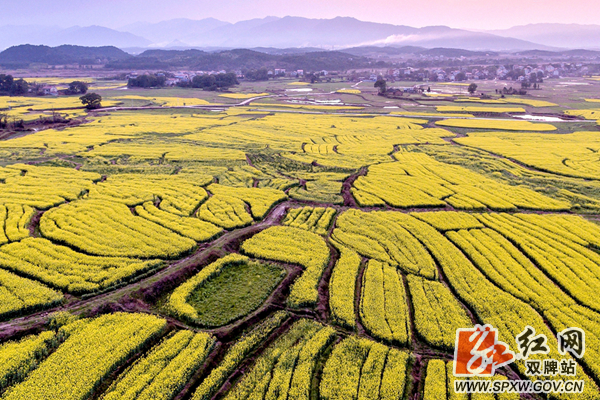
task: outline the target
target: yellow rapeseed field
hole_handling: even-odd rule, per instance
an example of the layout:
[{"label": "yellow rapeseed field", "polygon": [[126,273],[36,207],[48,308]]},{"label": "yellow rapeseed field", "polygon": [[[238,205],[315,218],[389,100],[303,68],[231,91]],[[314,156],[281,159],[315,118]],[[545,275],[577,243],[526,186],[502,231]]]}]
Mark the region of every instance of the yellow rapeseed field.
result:
[{"label": "yellow rapeseed field", "polygon": [[493,120],[471,119],[447,119],[449,120],[437,121],[436,125],[447,127],[451,127],[475,129],[491,129],[498,130],[521,131],[554,131],[558,129],[554,125],[543,123],[533,123],[528,121],[508,120]]}]

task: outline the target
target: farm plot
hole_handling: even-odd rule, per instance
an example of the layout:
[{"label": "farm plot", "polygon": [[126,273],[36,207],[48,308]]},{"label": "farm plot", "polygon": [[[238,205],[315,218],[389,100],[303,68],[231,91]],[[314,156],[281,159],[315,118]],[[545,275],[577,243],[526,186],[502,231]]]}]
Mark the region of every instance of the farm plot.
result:
[{"label": "farm plot", "polygon": [[532,133],[521,135],[517,135],[506,133],[474,133],[462,138],[455,139],[457,143],[487,151],[510,158],[537,169],[561,175],[579,178],[596,179],[600,176],[600,161],[597,154],[600,149],[600,138],[597,132],[577,132],[569,134],[540,134]]},{"label": "farm plot", "polygon": [[375,337],[390,343],[395,343],[406,346],[410,340],[410,325],[408,308],[403,278],[395,268],[375,260],[370,260],[363,276],[362,292],[360,302],[360,316],[366,330]]},{"label": "farm plot", "polygon": [[127,281],[142,273],[158,268],[164,263],[160,260],[142,260],[124,257],[111,257],[95,256],[76,251],[69,247],[55,244],[44,238],[29,238],[17,243],[13,243],[0,247],[0,267],[45,283],[55,288],[75,294],[82,294],[101,290]]},{"label": "farm plot", "polygon": [[212,163],[216,161],[227,162],[244,161],[246,157],[244,152],[237,150],[200,146],[195,143],[186,142],[174,143],[174,141],[160,141],[138,140],[140,141],[112,142],[94,147],[92,150],[84,152],[80,155],[87,157],[103,157],[113,159],[117,159],[127,157],[130,161],[142,160],[195,161],[210,162]]},{"label": "farm plot", "polygon": [[412,235],[393,219],[388,217],[395,214],[377,212],[371,213],[366,213],[355,210],[348,210],[338,218],[336,226],[332,234],[333,239],[347,247],[366,257],[392,265],[407,273],[413,273],[429,279],[435,279],[438,274],[434,261],[422,244]]},{"label": "farm plot", "polygon": [[39,283],[16,275],[3,269],[0,269],[0,318],[1,320],[30,312],[47,308],[60,304],[63,300],[62,294]]},{"label": "farm plot", "polygon": [[39,167],[22,164],[13,164],[0,169],[0,179],[3,183],[0,193],[0,204],[7,205],[16,205],[32,207],[40,209],[47,209],[65,202],[76,200],[92,187],[95,181],[101,180],[101,176],[95,173],[75,171],[69,168],[49,167]]},{"label": "farm plot", "polygon": [[203,187],[212,181],[212,176],[204,175],[153,175],[131,174],[117,174],[110,177],[91,188],[87,197],[91,199],[98,199],[110,203],[118,202],[133,207],[148,202],[160,203],[158,208],[182,216],[190,216],[193,212],[209,196]]},{"label": "farm plot", "polygon": [[554,125],[542,123],[534,123],[527,121],[501,120],[463,119],[449,119],[436,122],[436,125],[446,127],[450,127],[476,129],[505,130],[508,131],[556,131],[557,129]]},{"label": "farm plot", "polygon": [[506,113],[526,113],[525,109],[520,107],[495,107],[473,106],[438,106],[437,109],[438,112],[456,112],[479,113],[493,113],[497,114]]},{"label": "farm plot", "polygon": [[326,235],[329,228],[336,213],[336,210],[332,208],[316,207],[305,207],[303,208],[290,209],[286,215],[286,217],[283,222],[284,225],[290,226],[303,229],[322,235]]},{"label": "farm plot", "polygon": [[367,175],[359,177],[354,183],[352,193],[361,206],[381,206],[387,204],[394,207],[404,208],[419,207],[442,207],[448,204],[458,209],[481,210],[488,208],[495,210],[515,210],[519,208],[547,210],[566,210],[570,208],[570,203],[553,199],[524,187],[503,184],[459,166],[446,164],[435,160],[424,154],[402,152],[394,155],[398,162],[387,163],[371,166]]},{"label": "farm plot", "polygon": [[65,400],[82,400],[88,397],[97,386],[113,371],[143,347],[148,341],[157,336],[166,325],[166,321],[155,316],[117,313],[103,316],[91,321],[80,321],[68,332],[69,336],[63,344],[26,377],[23,382],[9,388],[2,397],[3,400],[16,400],[27,399],[31,400],[59,398]]},{"label": "farm plot", "polygon": [[119,400],[152,399],[171,400],[181,391],[191,376],[201,365],[205,360],[213,346],[215,339],[205,333],[196,333],[189,331],[180,331],[165,339],[146,356],[117,378],[100,399],[105,400]]},{"label": "farm plot", "polygon": [[[516,351],[515,336],[530,325],[549,338],[550,353],[532,358],[567,358],[556,347],[555,333],[576,325],[586,331],[586,352],[574,378],[586,382],[585,398],[600,398],[600,304],[594,295],[600,288],[600,229],[593,214],[588,221],[573,213],[600,209],[597,133],[527,133],[525,129],[539,129],[545,125],[505,120],[450,120],[450,124],[472,129],[519,128],[522,133],[488,132],[456,135],[423,119],[376,114],[324,114],[332,107],[289,104],[287,113],[236,106],[224,113],[189,109],[96,113],[85,124],[58,131],[48,130],[0,142],[0,193],[0,396],[1,400],[225,399],[404,399],[464,399],[453,392],[452,355],[456,330],[487,322],[499,330],[500,338]],[[491,109],[506,112],[507,102],[470,110]],[[522,376],[527,375],[521,359],[510,368]],[[423,116],[463,117],[424,111]],[[507,400],[515,396],[471,396]],[[270,84],[246,91],[271,91]],[[160,100],[143,96],[131,102]],[[36,165],[10,163],[18,158]]]},{"label": "farm plot", "polygon": [[407,362],[410,355],[406,352],[389,348],[381,344],[352,336],[337,344],[325,365],[320,386],[321,398],[329,400],[342,400],[356,398],[391,400],[398,400],[404,398],[407,378]]},{"label": "farm plot", "polygon": [[5,205],[0,205],[0,245],[10,242],[15,242],[23,239],[29,237],[30,233],[28,227],[31,219],[35,213],[35,209],[31,207],[11,204]]},{"label": "farm plot", "polygon": [[340,255],[337,262],[334,267],[329,285],[329,304],[331,311],[333,322],[351,329],[356,329],[356,312],[355,308],[356,284],[361,263],[361,257],[356,252],[346,247],[333,242],[334,245],[339,249]]},{"label": "farm plot", "polygon": [[453,350],[455,343],[456,329],[473,324],[465,310],[454,297],[449,288],[438,282],[428,280],[410,274],[407,278],[414,311],[414,320],[417,334],[432,346]]},{"label": "farm plot", "polygon": [[224,398],[228,399],[275,398],[281,396],[294,399],[309,399],[312,383],[312,376],[316,365],[317,359],[324,349],[335,337],[335,330],[312,321],[306,320],[298,320],[287,333],[279,338],[264,352],[245,376],[232,389]]},{"label": "farm plot", "polygon": [[322,237],[318,235],[301,229],[290,227],[272,227],[261,232],[243,243],[241,247],[242,251],[256,257],[288,263],[299,264],[305,269],[302,275],[293,284],[288,302],[292,307],[298,307],[316,305],[318,298],[318,292],[317,288],[322,275],[330,257],[330,251]]},{"label": "farm plot", "polygon": [[176,289],[169,299],[167,306],[176,316],[191,323],[207,327],[223,326],[257,309],[266,299],[285,276],[283,269],[274,265],[255,262],[246,257],[233,254],[221,259],[201,270],[198,274]]},{"label": "farm plot", "polygon": [[138,258],[174,258],[192,250],[197,245],[194,240],[184,237],[162,226],[141,217],[134,216],[126,205],[119,203],[110,203],[99,200],[90,199],[63,205],[46,212],[40,220],[40,231],[45,237],[74,247],[86,253],[101,256],[131,257]]}]

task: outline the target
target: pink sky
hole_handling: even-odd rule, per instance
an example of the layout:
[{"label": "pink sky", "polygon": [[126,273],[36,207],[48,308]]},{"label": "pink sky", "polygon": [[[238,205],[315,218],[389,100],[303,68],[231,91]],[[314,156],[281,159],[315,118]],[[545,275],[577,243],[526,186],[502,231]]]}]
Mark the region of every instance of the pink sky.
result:
[{"label": "pink sky", "polygon": [[446,25],[458,28],[485,29],[500,29],[529,23],[552,22],[590,24],[600,24],[600,0],[574,0],[569,2],[556,0],[538,1],[508,0],[340,0],[209,0],[103,0],[99,1],[79,0],[2,0],[3,15],[12,15],[1,24],[16,24],[39,23],[64,26],[97,24],[117,28],[132,22],[141,21],[155,22],[173,18],[186,18],[199,19],[211,17],[231,22],[270,15],[282,17],[288,15],[316,18],[331,18],[337,16],[348,16],[367,21],[382,22],[419,27],[431,25]]}]

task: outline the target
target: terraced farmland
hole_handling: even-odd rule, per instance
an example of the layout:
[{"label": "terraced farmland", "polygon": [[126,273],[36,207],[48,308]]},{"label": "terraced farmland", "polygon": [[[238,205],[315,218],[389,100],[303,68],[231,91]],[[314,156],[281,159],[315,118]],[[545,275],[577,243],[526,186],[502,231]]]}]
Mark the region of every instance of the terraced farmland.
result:
[{"label": "terraced farmland", "polygon": [[[478,99],[448,95],[449,101],[483,104],[425,105],[389,113],[383,107],[286,103],[283,95],[250,90],[221,97],[230,102],[221,107],[202,98],[145,97],[143,93],[114,97],[114,102],[140,102],[139,110],[107,110],[87,115],[86,122],[60,130],[48,129],[0,141],[0,400],[232,399],[469,399],[453,391],[453,363],[456,329],[491,323],[513,351],[519,348],[515,337],[529,326],[548,337],[548,358],[572,360],[578,367],[574,378],[585,383],[584,399],[600,399],[600,223],[600,132],[593,121],[576,120],[592,130],[574,130],[566,123],[537,123],[512,119],[510,114],[562,108],[557,98]],[[581,359],[560,353],[556,334],[575,325],[585,330],[587,351]],[[527,378],[525,361],[519,359],[490,380]],[[339,86],[327,95],[363,98],[366,91]],[[233,105],[232,101],[264,96],[269,103]],[[596,119],[583,102],[569,114]],[[14,112],[25,113],[26,99],[14,98]],[[471,398],[517,399],[514,394]]]}]

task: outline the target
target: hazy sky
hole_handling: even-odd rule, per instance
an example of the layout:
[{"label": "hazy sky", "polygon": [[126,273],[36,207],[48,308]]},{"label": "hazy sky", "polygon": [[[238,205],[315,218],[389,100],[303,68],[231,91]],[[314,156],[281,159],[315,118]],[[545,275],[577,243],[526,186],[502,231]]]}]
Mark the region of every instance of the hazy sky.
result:
[{"label": "hazy sky", "polygon": [[529,23],[548,22],[599,24],[600,4],[599,0],[543,1],[500,0],[293,0],[119,0],[1,0],[3,20],[0,24],[36,24],[66,26],[101,25],[116,28],[138,21],[157,22],[161,20],[176,18],[200,19],[210,17],[230,22],[254,18],[260,18],[270,15],[282,17],[288,15],[316,18],[331,18],[337,16],[348,16],[367,21],[382,22],[419,27],[430,25],[446,25],[457,28],[488,29],[500,29]]}]

